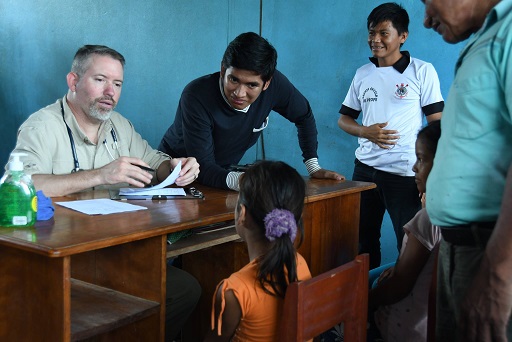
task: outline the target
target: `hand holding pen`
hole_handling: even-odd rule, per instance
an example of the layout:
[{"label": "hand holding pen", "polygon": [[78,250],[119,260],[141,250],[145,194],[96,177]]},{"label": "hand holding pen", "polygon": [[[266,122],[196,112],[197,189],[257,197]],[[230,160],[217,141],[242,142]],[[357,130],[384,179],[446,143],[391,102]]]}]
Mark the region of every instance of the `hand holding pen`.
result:
[{"label": "hand holding pen", "polygon": [[155,171],[149,167],[149,165],[140,159],[132,157],[126,157],[122,156],[103,167],[93,171],[98,171],[98,176],[101,177],[101,184],[111,184],[126,183],[136,187],[144,187],[152,183],[155,177]]},{"label": "hand holding pen", "polygon": [[[169,161],[162,162],[157,170],[150,168],[148,164],[138,158],[128,157],[121,157],[102,168],[106,182],[103,184],[112,184],[124,182],[137,187],[143,187],[150,184],[157,184],[158,182],[167,178],[177,164],[181,161],[181,170],[179,176],[176,180],[176,185],[183,187],[191,183],[198,178],[199,171],[199,165],[194,157],[183,158],[174,158]],[[115,181],[115,183],[110,183],[110,181]]]}]

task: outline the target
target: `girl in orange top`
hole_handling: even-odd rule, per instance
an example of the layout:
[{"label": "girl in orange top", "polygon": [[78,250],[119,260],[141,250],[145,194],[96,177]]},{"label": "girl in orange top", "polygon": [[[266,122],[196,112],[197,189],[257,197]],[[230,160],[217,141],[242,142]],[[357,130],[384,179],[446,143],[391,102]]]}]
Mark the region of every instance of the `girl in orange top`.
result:
[{"label": "girl in orange top", "polygon": [[212,317],[212,330],[205,341],[277,341],[281,314],[287,285],[291,282],[312,278],[304,257],[297,253],[293,244],[299,227],[301,232],[299,240],[302,240],[303,229],[301,218],[304,204],[305,186],[303,178],[292,167],[282,162],[264,161],[251,166],[239,180],[240,190],[235,215],[235,223],[237,231],[241,238],[246,241],[250,260],[249,264],[220,283],[213,298]]}]

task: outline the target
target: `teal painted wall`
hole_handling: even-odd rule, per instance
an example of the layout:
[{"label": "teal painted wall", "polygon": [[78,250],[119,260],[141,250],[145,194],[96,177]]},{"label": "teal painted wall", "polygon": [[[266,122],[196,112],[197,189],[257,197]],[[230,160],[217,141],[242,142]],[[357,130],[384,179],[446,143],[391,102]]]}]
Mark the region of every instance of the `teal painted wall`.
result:
[{"label": "teal painted wall", "polygon": [[[53,102],[67,91],[65,76],[70,69],[71,61],[78,47],[85,44],[104,44],[119,50],[127,60],[123,93],[117,109],[134,123],[137,130],[155,147],[173,119],[182,88],[192,79],[218,70],[225,46],[238,34],[247,31],[261,32],[276,48],[279,54],[278,67],[310,101],[317,120],[319,135],[319,154],[321,165],[351,177],[356,139],[342,132],[337,126],[338,112],[356,69],[368,61],[369,51],[366,41],[366,18],[372,8],[385,1],[309,0],[215,0],[155,0],[151,1],[89,0],[76,1],[52,0],[1,0],[0,6],[0,165],[4,165],[15,143],[17,128],[31,113]],[[453,66],[461,46],[448,46],[435,33],[422,28],[423,4],[418,0],[401,1],[411,16],[410,35],[403,49],[409,50],[413,56],[433,63],[439,74],[445,98],[453,77]],[[264,134],[264,144],[267,159],[283,159],[305,174],[294,127],[274,113]],[[247,152],[243,162],[250,162],[262,157],[261,143]],[[394,249],[390,223],[387,219],[384,234],[384,249]],[[388,259],[395,259],[392,250]]]}]

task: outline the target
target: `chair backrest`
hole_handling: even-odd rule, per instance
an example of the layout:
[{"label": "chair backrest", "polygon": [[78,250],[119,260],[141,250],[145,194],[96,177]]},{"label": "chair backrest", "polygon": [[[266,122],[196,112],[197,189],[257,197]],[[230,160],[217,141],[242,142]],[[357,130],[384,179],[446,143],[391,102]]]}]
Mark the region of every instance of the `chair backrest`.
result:
[{"label": "chair backrest", "polygon": [[369,258],[368,254],[358,255],[353,261],[305,281],[292,283],[288,286],[285,297],[283,313],[280,326],[280,337],[282,341],[304,341],[309,340],[344,321],[344,341],[350,342],[357,341],[366,341],[368,293],[368,282]]}]

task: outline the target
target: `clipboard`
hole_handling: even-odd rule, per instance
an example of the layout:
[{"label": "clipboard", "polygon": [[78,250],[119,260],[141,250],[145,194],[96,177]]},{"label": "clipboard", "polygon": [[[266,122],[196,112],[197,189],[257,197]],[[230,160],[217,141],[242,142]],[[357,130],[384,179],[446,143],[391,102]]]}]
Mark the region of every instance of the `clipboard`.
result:
[{"label": "clipboard", "polygon": [[188,188],[183,188],[186,194],[185,196],[179,195],[135,195],[137,194],[129,195],[119,195],[119,190],[109,190],[110,198],[114,200],[146,200],[161,201],[179,199],[200,199],[205,200],[204,194],[199,190],[194,187],[190,187]]}]

